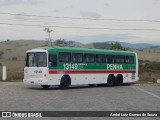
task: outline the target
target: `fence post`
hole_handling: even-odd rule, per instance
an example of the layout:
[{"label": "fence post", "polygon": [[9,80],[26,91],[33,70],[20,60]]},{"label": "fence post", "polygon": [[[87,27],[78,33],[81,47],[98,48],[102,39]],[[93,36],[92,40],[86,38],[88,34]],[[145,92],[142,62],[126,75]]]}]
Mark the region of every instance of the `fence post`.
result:
[{"label": "fence post", "polygon": [[2,66],[2,80],[6,80],[7,76],[6,70],[6,66]]}]

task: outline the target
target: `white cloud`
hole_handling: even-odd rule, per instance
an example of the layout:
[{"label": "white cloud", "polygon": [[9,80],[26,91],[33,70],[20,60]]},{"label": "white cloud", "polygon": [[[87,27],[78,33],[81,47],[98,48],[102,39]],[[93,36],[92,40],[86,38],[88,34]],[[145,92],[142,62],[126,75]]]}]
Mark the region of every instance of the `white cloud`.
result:
[{"label": "white cloud", "polygon": [[95,12],[80,12],[80,15],[83,17],[96,18],[96,19],[101,17],[101,15]]},{"label": "white cloud", "polygon": [[108,3],[103,4],[107,7],[111,7],[111,5],[112,4]]},{"label": "white cloud", "polygon": [[23,4],[27,4],[34,5],[38,4],[38,0],[0,0],[0,5],[1,7],[4,6],[2,7],[12,5]]}]

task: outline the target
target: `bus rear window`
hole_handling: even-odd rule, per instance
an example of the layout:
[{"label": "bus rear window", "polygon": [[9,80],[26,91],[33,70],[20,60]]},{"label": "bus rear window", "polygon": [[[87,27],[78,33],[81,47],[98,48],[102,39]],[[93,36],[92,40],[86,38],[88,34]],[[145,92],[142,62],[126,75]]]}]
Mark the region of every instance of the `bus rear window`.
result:
[{"label": "bus rear window", "polygon": [[46,53],[40,52],[36,52],[38,53],[27,53],[26,63],[26,67],[46,67],[47,65],[47,57]]}]

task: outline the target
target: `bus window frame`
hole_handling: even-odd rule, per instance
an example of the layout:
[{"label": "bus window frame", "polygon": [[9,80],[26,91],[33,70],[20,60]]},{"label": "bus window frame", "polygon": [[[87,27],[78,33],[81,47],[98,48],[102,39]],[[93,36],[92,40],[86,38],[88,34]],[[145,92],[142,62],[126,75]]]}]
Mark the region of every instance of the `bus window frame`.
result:
[{"label": "bus window frame", "polygon": [[[125,61],[126,61],[126,57],[130,57],[132,58],[132,62],[125,62],[127,64],[135,64],[135,56],[131,55],[126,55],[125,57]],[[129,59],[130,58],[128,58],[128,59]]]},{"label": "bus window frame", "polygon": [[[115,62],[115,56],[117,55],[111,54],[106,54],[106,58],[107,60],[106,63],[110,64],[114,64]],[[112,58],[113,62],[108,62],[108,58],[107,58],[108,56],[112,56]]]},{"label": "bus window frame", "polygon": [[[72,56],[71,52],[59,52],[58,54],[59,58],[59,62],[64,63],[71,63],[72,61]],[[65,53],[70,54],[70,60],[68,61],[61,61],[60,55],[61,53]]]},{"label": "bus window frame", "polygon": [[[96,61],[95,59],[96,63],[106,63],[106,58],[106,54],[96,54],[95,57]],[[102,61],[98,62],[97,59],[97,55],[103,55],[105,60],[105,61]]]},{"label": "bus window frame", "polygon": [[[82,53],[72,53],[71,55],[71,59],[72,63],[83,63],[84,61],[84,54]],[[82,56],[82,61],[78,62],[79,61],[73,61],[73,54],[81,54]]]},{"label": "bus window frame", "polygon": [[[51,68],[56,68],[58,65],[58,58],[56,54],[49,54],[48,57],[48,67]],[[49,57],[52,56],[56,56],[56,62],[52,63],[56,65],[54,66],[50,66],[50,58]]]},{"label": "bus window frame", "polygon": [[[26,56],[26,60],[25,67],[47,67],[47,53],[45,52],[28,52]],[[45,54],[46,60],[42,62],[45,62],[45,66],[39,66],[39,62],[37,56],[37,54]],[[28,61],[29,63],[28,58],[29,60],[29,54],[33,54],[34,58],[33,56],[34,63],[33,64],[35,65],[29,66],[29,65]],[[38,55],[38,57],[39,57],[39,56]],[[27,65],[27,63],[28,63],[28,64]]]},{"label": "bus window frame", "polygon": [[[118,64],[125,64],[126,62],[126,55],[115,55],[115,63]],[[122,56],[124,60],[125,61],[121,62],[121,58]],[[117,62],[117,59],[119,56],[120,58],[119,58],[120,62]]]},{"label": "bus window frame", "polygon": [[[83,60],[84,63],[96,63],[95,56],[95,54],[89,53],[84,53]],[[87,62],[86,59],[86,55],[94,55],[94,62]]]}]

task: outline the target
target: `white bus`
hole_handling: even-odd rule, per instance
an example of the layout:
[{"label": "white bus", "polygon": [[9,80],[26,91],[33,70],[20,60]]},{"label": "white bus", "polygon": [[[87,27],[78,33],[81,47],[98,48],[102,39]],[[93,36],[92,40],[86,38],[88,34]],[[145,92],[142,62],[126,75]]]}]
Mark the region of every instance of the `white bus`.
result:
[{"label": "white bus", "polygon": [[39,85],[43,87],[41,88],[48,88],[51,86],[58,86],[61,88],[67,88],[71,85],[78,85],[87,84],[91,85],[98,84],[105,84],[109,86],[113,86],[116,85],[120,86],[124,83],[130,83],[138,81],[139,77],[138,76],[138,60],[137,55],[135,52],[123,51],[107,50],[93,49],[79,48],[57,47],[41,47],[39,48],[33,49],[26,52],[26,63],[24,69],[24,77],[23,81],[25,85],[31,85],[29,86]]}]

